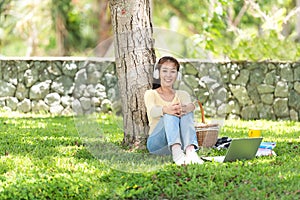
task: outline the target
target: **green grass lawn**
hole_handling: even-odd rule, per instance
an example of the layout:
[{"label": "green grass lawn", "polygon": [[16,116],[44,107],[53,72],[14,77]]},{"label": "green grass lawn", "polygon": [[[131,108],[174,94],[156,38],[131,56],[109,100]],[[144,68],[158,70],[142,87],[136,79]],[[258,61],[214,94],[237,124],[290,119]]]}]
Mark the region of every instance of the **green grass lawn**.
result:
[{"label": "green grass lawn", "polygon": [[[177,166],[172,163],[170,157],[152,157],[144,152],[131,152],[125,149],[118,148],[122,140],[122,129],[116,118],[109,116],[102,116],[97,118],[98,130],[102,137],[97,137],[97,129],[91,128],[89,132],[84,131],[88,126],[78,126],[79,121],[71,117],[52,117],[44,115],[37,115],[33,116],[0,116],[0,199],[203,199],[300,199],[300,122],[282,121],[278,122],[261,120],[257,121],[226,121],[220,132],[220,136],[237,137],[247,137],[249,127],[259,127],[263,129],[264,141],[272,141],[277,143],[275,150],[277,156],[256,158],[249,161],[240,161],[229,163],[207,163],[200,165]],[[225,152],[212,149],[202,149],[198,154],[205,155],[220,155]]]}]

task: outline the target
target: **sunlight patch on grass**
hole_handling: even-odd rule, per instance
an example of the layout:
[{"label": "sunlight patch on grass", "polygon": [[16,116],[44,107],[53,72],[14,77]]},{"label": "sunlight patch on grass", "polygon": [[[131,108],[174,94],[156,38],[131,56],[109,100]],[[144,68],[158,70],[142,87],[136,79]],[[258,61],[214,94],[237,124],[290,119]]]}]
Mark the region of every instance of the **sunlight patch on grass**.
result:
[{"label": "sunlight patch on grass", "polygon": [[76,146],[60,146],[55,148],[57,149],[57,150],[59,154],[66,156],[75,156],[78,150],[79,149],[81,149],[79,148],[83,149],[83,147],[80,147],[80,148]]},{"label": "sunlight patch on grass", "polygon": [[234,137],[232,136],[239,137],[248,137],[248,133],[249,129],[253,128],[257,128],[262,130],[262,136],[268,139],[268,138],[273,139],[288,138],[292,138],[299,137],[300,133],[300,123],[298,122],[284,121],[278,121],[256,120],[252,121],[236,120],[227,120],[225,125],[221,130],[220,135],[225,136]]},{"label": "sunlight patch on grass", "polygon": [[74,171],[86,173],[92,174],[95,173],[96,169],[95,167],[91,166],[86,162],[79,162],[73,157],[55,157],[53,161],[55,162],[55,166],[56,166],[58,170],[65,171],[65,170],[70,171]]},{"label": "sunlight patch on grass", "polygon": [[1,171],[5,172],[3,174],[7,182],[11,182],[13,183],[19,178],[20,174],[25,174],[32,170],[32,169],[36,167],[35,164],[30,157],[26,156],[12,155],[8,155],[10,156],[2,157],[1,158],[1,162],[4,162],[6,165],[3,166],[2,164],[0,172]]}]

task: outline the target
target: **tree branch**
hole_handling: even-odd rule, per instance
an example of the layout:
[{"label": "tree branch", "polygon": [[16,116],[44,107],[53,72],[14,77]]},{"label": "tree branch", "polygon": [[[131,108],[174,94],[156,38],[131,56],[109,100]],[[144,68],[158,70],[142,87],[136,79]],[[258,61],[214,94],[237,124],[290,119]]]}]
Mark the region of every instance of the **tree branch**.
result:
[{"label": "tree branch", "polygon": [[249,4],[247,0],[243,2],[245,3],[244,4],[243,6],[239,12],[233,23],[233,26],[237,27],[241,20],[243,16],[247,10],[249,6]]}]

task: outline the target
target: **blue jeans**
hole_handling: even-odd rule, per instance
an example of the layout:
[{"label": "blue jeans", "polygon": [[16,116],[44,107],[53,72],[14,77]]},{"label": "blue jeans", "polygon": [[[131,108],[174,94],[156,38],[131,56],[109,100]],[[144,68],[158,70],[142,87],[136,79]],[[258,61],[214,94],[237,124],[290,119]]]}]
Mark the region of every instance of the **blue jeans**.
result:
[{"label": "blue jeans", "polygon": [[180,144],[182,149],[185,150],[188,145],[194,145],[196,150],[198,149],[198,145],[194,123],[194,118],[193,111],[181,117],[177,117],[172,115],[164,114],[160,119],[158,123],[151,134],[147,140],[147,148],[151,154],[155,154],[162,155],[171,154],[171,146],[176,143]]}]

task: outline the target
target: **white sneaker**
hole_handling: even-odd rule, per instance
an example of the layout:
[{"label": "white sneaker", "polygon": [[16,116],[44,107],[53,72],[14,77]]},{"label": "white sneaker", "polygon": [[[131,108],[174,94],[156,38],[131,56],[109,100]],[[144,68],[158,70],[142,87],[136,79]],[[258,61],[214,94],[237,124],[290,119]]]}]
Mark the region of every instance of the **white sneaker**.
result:
[{"label": "white sneaker", "polygon": [[193,152],[189,153],[186,157],[186,164],[203,164],[204,162],[197,154],[196,152]]},{"label": "white sneaker", "polygon": [[175,164],[180,166],[186,164],[186,157],[184,154],[183,156],[178,159],[179,160],[174,160]]}]

